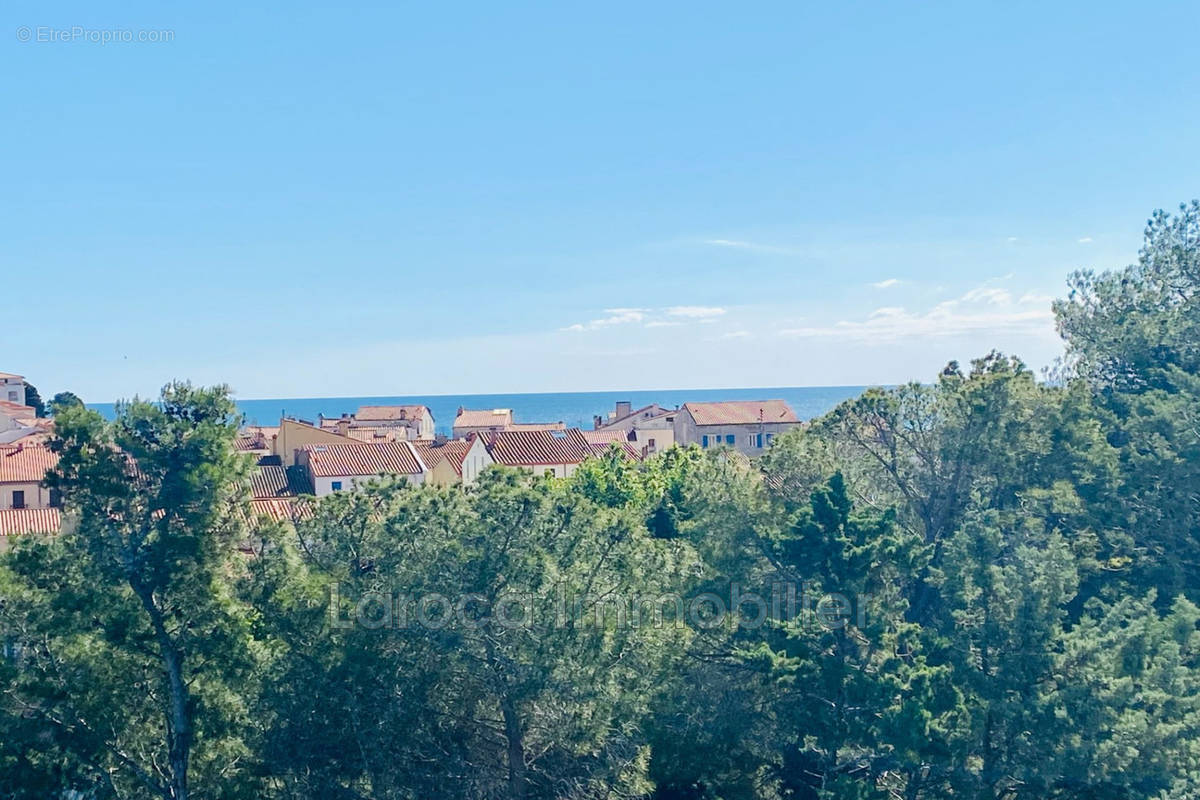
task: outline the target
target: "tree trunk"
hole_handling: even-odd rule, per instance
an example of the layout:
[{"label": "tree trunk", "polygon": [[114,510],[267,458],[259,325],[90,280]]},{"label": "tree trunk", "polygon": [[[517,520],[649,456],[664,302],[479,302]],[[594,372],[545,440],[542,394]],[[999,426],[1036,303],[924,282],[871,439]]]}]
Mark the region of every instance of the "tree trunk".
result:
[{"label": "tree trunk", "polygon": [[512,700],[505,695],[501,700],[501,709],[504,721],[507,744],[508,776],[508,795],[511,800],[523,800],[527,792],[525,754],[519,715]]},{"label": "tree trunk", "polygon": [[152,592],[139,581],[131,578],[131,585],[149,616],[160,651],[168,690],[168,703],[164,713],[167,731],[167,743],[169,776],[167,785],[164,789],[164,800],[188,800],[187,776],[189,764],[192,729],[189,705],[190,696],[183,674],[183,657],[167,631],[162,612],[155,602]]}]

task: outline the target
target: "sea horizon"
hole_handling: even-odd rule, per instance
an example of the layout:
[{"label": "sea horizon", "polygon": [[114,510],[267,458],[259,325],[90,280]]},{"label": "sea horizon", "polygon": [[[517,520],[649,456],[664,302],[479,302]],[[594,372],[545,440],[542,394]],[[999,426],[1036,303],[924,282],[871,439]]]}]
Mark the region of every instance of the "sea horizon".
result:
[{"label": "sea horizon", "polygon": [[[275,425],[283,415],[315,423],[322,414],[326,418],[355,413],[362,405],[426,405],[433,414],[437,432],[449,435],[459,407],[477,409],[510,408],[517,422],[561,422],[570,427],[592,428],[594,416],[606,417],[618,401],[629,401],[635,409],[654,403],[673,408],[687,402],[782,399],[787,402],[801,419],[808,420],[825,414],[841,402],[861,394],[869,385],[855,386],[752,387],[719,389],[679,389],[583,392],[544,392],[423,395],[393,395],[299,398],[234,399],[247,425]],[[114,418],[116,403],[87,403],[107,418]]]}]

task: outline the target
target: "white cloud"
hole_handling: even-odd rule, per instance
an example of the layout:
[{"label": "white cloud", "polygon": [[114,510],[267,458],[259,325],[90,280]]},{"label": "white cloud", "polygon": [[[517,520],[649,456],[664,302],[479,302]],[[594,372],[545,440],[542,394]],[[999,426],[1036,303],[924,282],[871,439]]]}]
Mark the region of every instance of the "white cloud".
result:
[{"label": "white cloud", "polygon": [[992,337],[1003,335],[1054,336],[1053,315],[1046,296],[1027,292],[1015,303],[1007,290],[979,286],[958,299],[941,302],[923,313],[895,306],[877,308],[862,320],[841,320],[830,325],[788,328],[776,331],[780,337],[831,339],[859,342],[892,342],[903,339],[978,335]]},{"label": "white cloud", "polygon": [[1014,236],[1009,236],[1006,240],[1007,242],[1012,243],[1019,241],[1018,237]]},{"label": "white cloud", "polygon": [[676,317],[684,317],[694,319],[712,318],[726,314],[726,309],[719,307],[697,306],[675,306],[665,309],[665,313],[669,316]]},{"label": "white cloud", "polygon": [[716,338],[724,340],[741,339],[748,338],[752,335],[748,331],[742,330],[727,332]]},{"label": "white cloud", "polygon": [[885,289],[894,287],[902,283],[901,279],[894,278],[891,278],[880,281],[869,284],[874,288],[879,289]]},{"label": "white cloud", "polygon": [[1049,306],[1056,298],[1051,295],[1032,292],[1027,292],[1019,298],[1018,303],[1025,305],[1036,305]]},{"label": "white cloud", "polygon": [[634,308],[610,308],[603,311],[610,316],[592,320],[587,323],[578,323],[565,327],[560,330],[576,332],[613,326],[640,322],[644,320],[649,310]]},{"label": "white cloud", "polygon": [[1088,244],[1093,241],[1092,237],[1088,236],[1080,238],[1076,241],[1080,244]]},{"label": "white cloud", "polygon": [[692,322],[701,323],[711,323],[727,313],[726,308],[703,306],[674,306],[660,309],[640,308],[613,308],[603,309],[606,316],[581,323],[577,323],[558,329],[565,332],[578,332],[599,330],[616,326],[642,325],[647,328],[676,327]]},{"label": "white cloud", "polygon": [[776,254],[797,254],[797,249],[763,243],[744,240],[721,238],[710,238],[701,240],[701,244],[717,247],[743,250],[753,252]]},{"label": "white cloud", "polygon": [[967,292],[961,299],[964,302],[984,302],[998,305],[1011,302],[1011,294],[1006,290],[994,287],[981,286]]}]

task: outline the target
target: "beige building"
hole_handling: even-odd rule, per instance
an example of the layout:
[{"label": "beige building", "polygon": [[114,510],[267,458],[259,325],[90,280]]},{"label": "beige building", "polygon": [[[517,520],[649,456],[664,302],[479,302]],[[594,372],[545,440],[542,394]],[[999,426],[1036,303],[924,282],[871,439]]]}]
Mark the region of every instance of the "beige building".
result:
[{"label": "beige building", "polygon": [[58,462],[58,455],[41,445],[0,445],[0,509],[44,509],[58,506],[58,499],[44,484],[45,476]]},{"label": "beige building", "polygon": [[493,461],[501,465],[526,469],[537,475],[549,473],[556,477],[569,477],[583,460],[593,455],[593,449],[580,430],[574,428],[563,430],[507,430],[488,434],[487,450]]},{"label": "beige building", "polygon": [[685,403],[675,415],[673,425],[675,441],[684,446],[695,444],[703,448],[729,447],[748,456],[760,455],[772,443],[775,437],[802,424],[784,400],[763,400],[759,401],[736,401],[705,403]]},{"label": "beige building", "polygon": [[319,428],[308,423],[293,419],[283,418],[272,440],[273,444],[272,454],[279,457],[284,468],[297,464],[297,454],[309,445],[326,444],[332,445],[352,443],[356,441],[332,431]]},{"label": "beige building", "polygon": [[415,485],[422,485],[429,470],[422,461],[413,443],[406,441],[391,442],[369,443],[356,442],[332,444],[310,444],[297,452],[297,464],[306,470],[315,495],[319,497],[338,491],[351,491],[382,477],[400,477]]},{"label": "beige building", "polygon": [[600,431],[622,430],[631,434],[627,439],[645,456],[668,449],[675,443],[674,424],[678,409],[666,409],[657,404],[651,404],[635,410],[628,401],[618,401],[614,412],[610,412],[607,417],[595,416],[594,421],[595,430]]},{"label": "beige building", "polygon": [[465,439],[472,434],[481,435],[503,431],[515,431],[566,430],[566,424],[561,421],[555,422],[515,423],[511,409],[470,410],[459,407],[452,430],[453,437]]},{"label": "beige building", "polygon": [[433,440],[435,436],[435,421],[431,410],[423,405],[390,405],[386,406],[361,406],[355,414],[350,417],[349,428],[380,428],[401,429],[405,431],[403,438],[411,441],[424,440]]},{"label": "beige building", "polygon": [[419,443],[415,445],[422,460],[429,470],[425,483],[443,487],[458,484],[471,485],[477,480],[480,473],[493,463],[481,436],[473,434],[466,439],[453,439],[440,444],[430,443]]},{"label": "beige building", "polygon": [[508,429],[513,423],[513,417],[511,409],[502,409],[472,410],[459,407],[452,429],[454,439],[465,439],[472,434],[484,434]]},{"label": "beige building", "polygon": [[25,406],[26,400],[25,382],[23,376],[10,373],[0,372],[0,400],[18,406]]}]

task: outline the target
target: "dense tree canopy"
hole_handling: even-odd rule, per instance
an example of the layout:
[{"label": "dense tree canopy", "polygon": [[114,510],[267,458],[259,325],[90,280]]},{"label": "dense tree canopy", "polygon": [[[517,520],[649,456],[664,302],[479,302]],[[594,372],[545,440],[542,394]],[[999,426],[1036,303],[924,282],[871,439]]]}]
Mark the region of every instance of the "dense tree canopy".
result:
[{"label": "dense tree canopy", "polygon": [[0,797],[189,798],[632,798],[690,800],[1192,798],[1200,795],[1200,203],[1151,218],[1138,263],[1118,273],[1072,275],[1070,295],[1054,305],[1068,353],[1053,382],[1040,382],[1018,358],[996,353],[945,368],[932,382],[869,391],[777,441],[753,464],[722,452],[676,449],[635,464],[613,448],[563,480],[493,468],[472,488],[417,487],[381,480],[361,491],[307,499],[294,524],[252,519],[245,494],[249,464],[231,448],[237,420],[226,390],[169,385],[157,404],[132,401],[109,423],[66,397],[53,400],[60,465],[49,482],[63,494],[70,524],[58,538],[23,540],[0,558]]}]

